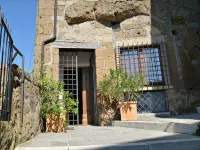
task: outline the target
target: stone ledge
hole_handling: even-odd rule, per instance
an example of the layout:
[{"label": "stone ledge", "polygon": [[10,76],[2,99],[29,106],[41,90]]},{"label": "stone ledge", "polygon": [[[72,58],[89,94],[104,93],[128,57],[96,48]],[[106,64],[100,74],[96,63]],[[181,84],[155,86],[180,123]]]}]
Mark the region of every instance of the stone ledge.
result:
[{"label": "stone ledge", "polygon": [[53,48],[69,48],[84,49],[97,49],[101,48],[101,43],[90,43],[86,42],[82,43],[77,43],[77,42],[75,43],[63,41],[57,41],[53,43]]}]

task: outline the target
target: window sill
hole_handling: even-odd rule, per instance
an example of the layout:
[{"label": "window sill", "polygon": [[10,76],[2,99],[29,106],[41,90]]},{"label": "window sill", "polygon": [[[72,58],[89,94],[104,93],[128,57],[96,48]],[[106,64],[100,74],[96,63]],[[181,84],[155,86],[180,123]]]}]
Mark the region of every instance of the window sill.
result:
[{"label": "window sill", "polygon": [[171,85],[161,85],[155,86],[157,85],[153,86],[149,85],[151,86],[145,86],[139,91],[149,91],[160,90],[164,90],[173,89],[173,86]]}]

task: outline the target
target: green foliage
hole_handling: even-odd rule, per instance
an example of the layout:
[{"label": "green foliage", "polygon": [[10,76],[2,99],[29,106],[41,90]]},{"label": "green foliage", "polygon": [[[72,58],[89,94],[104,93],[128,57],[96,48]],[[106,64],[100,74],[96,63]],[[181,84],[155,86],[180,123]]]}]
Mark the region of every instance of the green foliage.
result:
[{"label": "green foliage", "polygon": [[69,124],[68,122],[64,122],[64,125],[65,127],[70,125]]},{"label": "green foliage", "polygon": [[138,98],[140,97],[140,90],[142,89],[144,81],[144,77],[143,76],[139,74],[135,74],[134,76],[128,75],[126,72],[125,74],[121,68],[114,70],[112,69],[111,68],[108,76],[105,75],[103,81],[100,82],[100,88],[99,86],[100,93],[108,97],[111,102],[122,101],[134,101]]},{"label": "green foliage", "polygon": [[198,124],[198,127],[195,134],[196,136],[200,136],[200,124]]},{"label": "green foliage", "polygon": [[[39,84],[40,90],[39,89],[40,96],[41,106],[42,104],[41,111],[42,117],[47,118],[49,117],[50,111],[55,115],[59,115],[65,117],[65,115],[67,112],[71,112],[76,113],[78,112],[77,108],[78,100],[75,100],[71,98],[72,96],[72,94],[67,91],[64,91],[64,83],[56,80],[48,74],[49,70],[52,74],[52,69],[48,70],[46,69],[48,69],[45,65],[44,70],[44,72],[42,76],[42,77],[36,74],[35,77],[36,82]],[[62,95],[62,100],[59,100],[59,95]]]}]

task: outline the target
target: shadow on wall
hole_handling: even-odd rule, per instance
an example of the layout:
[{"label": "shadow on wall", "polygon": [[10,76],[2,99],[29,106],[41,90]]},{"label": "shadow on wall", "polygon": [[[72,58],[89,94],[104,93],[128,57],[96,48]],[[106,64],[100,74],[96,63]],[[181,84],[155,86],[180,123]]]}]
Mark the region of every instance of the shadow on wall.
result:
[{"label": "shadow on wall", "polygon": [[169,107],[170,111],[177,111],[174,113],[178,114],[191,113],[197,112],[196,107],[200,106],[200,71],[200,60],[199,56],[200,50],[200,25],[199,27],[200,19],[200,1],[196,0],[190,1],[185,0],[181,1],[177,0],[171,1],[151,0],[151,25],[152,39],[156,37],[154,27],[160,32],[162,36],[167,38],[166,43],[167,47],[168,59],[166,59],[169,64],[170,81],[173,88],[173,92],[168,95],[170,97],[169,102]]}]

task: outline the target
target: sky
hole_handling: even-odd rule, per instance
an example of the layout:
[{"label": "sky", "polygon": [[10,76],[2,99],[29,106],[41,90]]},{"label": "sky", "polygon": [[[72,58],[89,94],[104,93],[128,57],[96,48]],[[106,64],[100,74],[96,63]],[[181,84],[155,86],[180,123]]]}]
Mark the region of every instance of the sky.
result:
[{"label": "sky", "polygon": [[[1,11],[4,13],[4,17],[7,19],[7,23],[12,30],[11,34],[14,42],[14,44],[21,52],[25,57],[25,69],[26,71],[30,71],[33,67],[34,59],[35,36],[36,29],[36,25],[37,5],[37,0],[0,0]],[[14,63],[15,63],[21,67],[21,57],[18,56],[15,60]]]}]

